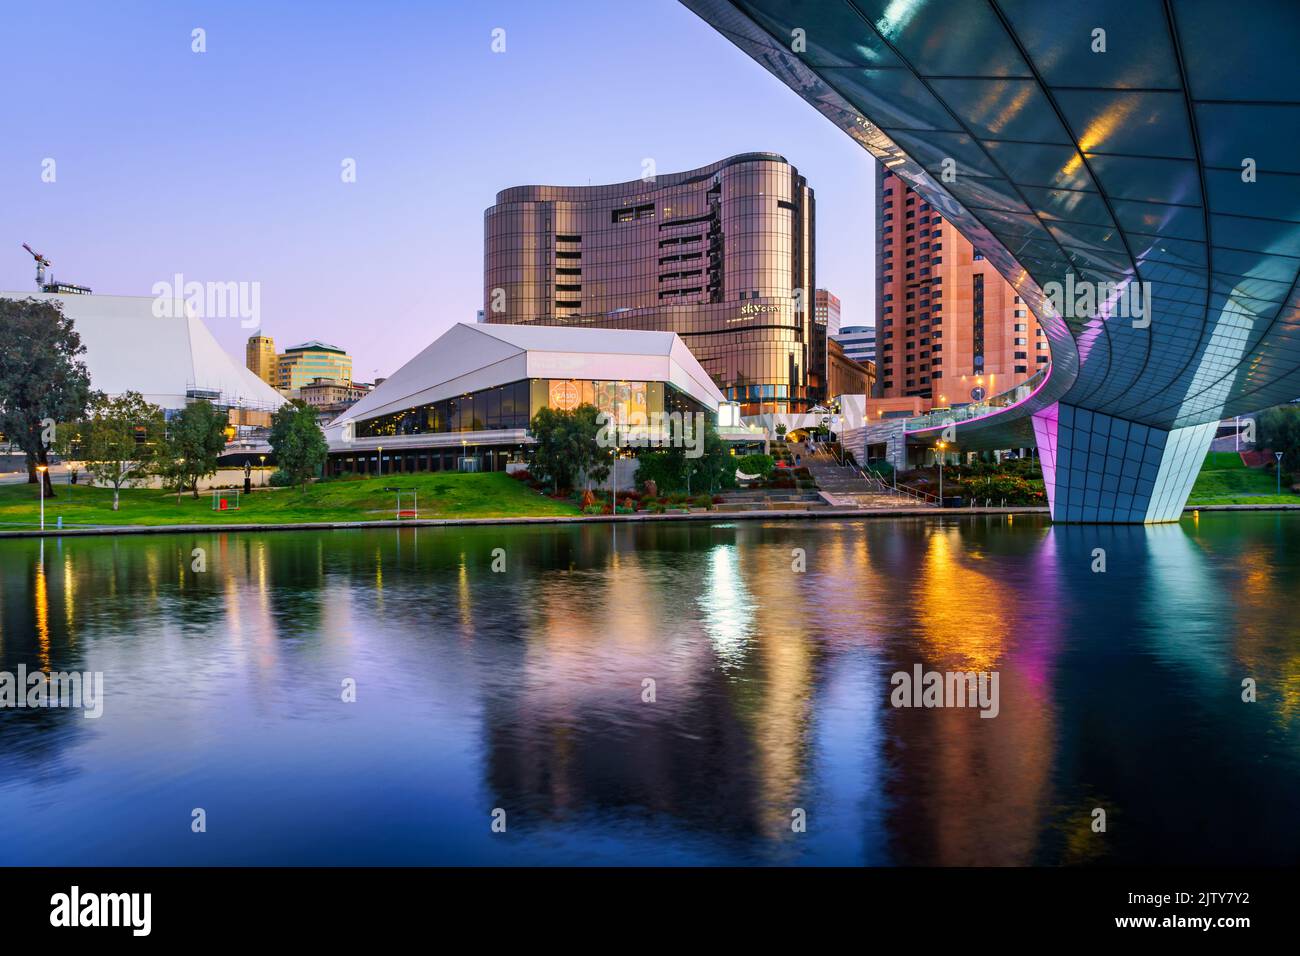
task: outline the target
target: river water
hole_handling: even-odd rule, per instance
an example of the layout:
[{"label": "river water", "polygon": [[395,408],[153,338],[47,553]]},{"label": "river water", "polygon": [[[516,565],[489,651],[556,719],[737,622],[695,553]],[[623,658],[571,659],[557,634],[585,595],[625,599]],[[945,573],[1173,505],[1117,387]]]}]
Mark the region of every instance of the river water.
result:
[{"label": "river water", "polygon": [[[72,708],[0,708],[0,864],[904,864],[1293,863],[1300,858],[1300,515],[1206,514],[1162,527],[1065,527],[1026,517],[558,525],[25,539],[0,542],[0,670],[102,673],[102,715]],[[892,707],[892,675],[927,671],[997,673],[996,717],[972,707]],[[1254,680],[1256,701],[1243,701],[1243,680]]]}]

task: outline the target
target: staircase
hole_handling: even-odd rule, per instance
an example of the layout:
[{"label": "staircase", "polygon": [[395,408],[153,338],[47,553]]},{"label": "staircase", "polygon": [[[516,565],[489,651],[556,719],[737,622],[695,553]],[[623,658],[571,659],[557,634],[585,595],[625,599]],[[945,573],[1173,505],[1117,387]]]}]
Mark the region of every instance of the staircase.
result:
[{"label": "staircase", "polygon": [[808,467],[824,497],[833,505],[843,507],[868,508],[901,508],[934,507],[934,502],[927,502],[899,493],[895,493],[873,477],[865,477],[854,468],[839,465],[829,452],[812,452],[807,445],[795,446],[795,451],[802,456],[802,463]]}]

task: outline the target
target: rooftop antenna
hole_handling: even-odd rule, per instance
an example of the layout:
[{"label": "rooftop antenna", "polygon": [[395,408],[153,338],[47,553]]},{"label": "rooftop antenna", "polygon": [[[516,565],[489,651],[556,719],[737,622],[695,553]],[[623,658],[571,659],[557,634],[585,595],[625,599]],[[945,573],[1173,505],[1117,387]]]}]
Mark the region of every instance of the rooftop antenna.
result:
[{"label": "rooftop antenna", "polygon": [[44,291],[45,287],[45,268],[51,265],[50,261],[43,255],[33,250],[29,244],[23,242],[22,246],[34,259],[36,263],[36,280],[38,291]]}]

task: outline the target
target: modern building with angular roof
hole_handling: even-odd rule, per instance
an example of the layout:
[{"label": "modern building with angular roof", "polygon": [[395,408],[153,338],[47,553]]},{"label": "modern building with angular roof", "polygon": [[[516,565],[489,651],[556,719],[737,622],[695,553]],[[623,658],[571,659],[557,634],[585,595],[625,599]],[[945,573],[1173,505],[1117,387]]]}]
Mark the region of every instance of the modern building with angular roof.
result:
[{"label": "modern building with angular roof", "polygon": [[725,398],[676,333],[670,332],[457,323],[326,428],[330,446],[330,475],[457,470],[505,470],[508,463],[523,461],[533,440],[527,431],[531,418],[543,407],[570,409],[585,403],[617,416],[702,412],[713,421]]}]

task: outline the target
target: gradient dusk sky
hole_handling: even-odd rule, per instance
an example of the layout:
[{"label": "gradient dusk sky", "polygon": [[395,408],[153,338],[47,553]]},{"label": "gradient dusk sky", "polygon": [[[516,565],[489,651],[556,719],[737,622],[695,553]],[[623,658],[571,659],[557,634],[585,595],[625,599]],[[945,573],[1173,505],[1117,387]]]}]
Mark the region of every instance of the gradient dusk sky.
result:
[{"label": "gradient dusk sky", "polygon": [[[637,179],[648,157],[662,174],[700,166],[732,154],[758,150],[778,151],[799,168],[817,194],[817,283],[842,297],[845,325],[873,320],[873,163],[868,154],[772,76],[675,0],[373,0],[369,2],[236,0],[81,0],[77,2],[0,0],[0,54],[7,82],[0,108],[6,143],[0,151],[0,290],[32,290],[34,270],[23,241],[51,258],[53,276],[108,294],[149,295],[153,284],[181,272],[187,281],[260,281],[262,326],[280,348],[314,338],[351,351],[357,380],[390,374],[454,322],[471,321],[482,304],[483,212],[501,188],[523,184],[597,184]],[[242,361],[247,331],[233,318],[208,321],[223,346]],[[206,29],[207,53],[191,52],[191,30]],[[341,182],[343,159],[356,159],[357,183]],[[506,30],[506,53],[491,52],[492,30]],[[56,161],[56,182],[41,182],[46,158]]]}]

